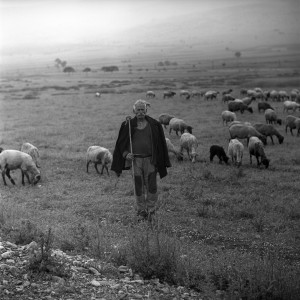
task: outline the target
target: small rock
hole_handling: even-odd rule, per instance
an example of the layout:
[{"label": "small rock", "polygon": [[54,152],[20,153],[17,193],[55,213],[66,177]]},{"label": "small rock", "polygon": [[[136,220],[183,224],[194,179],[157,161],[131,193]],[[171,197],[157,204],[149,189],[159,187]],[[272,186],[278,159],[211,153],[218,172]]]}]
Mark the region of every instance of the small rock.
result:
[{"label": "small rock", "polygon": [[13,256],[13,251],[7,251],[3,253],[2,252],[1,257],[5,259],[10,258]]}]

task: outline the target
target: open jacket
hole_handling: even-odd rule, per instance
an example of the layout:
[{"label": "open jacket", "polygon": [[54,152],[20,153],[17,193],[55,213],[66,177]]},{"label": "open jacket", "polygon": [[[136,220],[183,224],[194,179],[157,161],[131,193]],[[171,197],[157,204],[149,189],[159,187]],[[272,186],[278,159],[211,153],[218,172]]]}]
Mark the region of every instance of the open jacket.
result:
[{"label": "open jacket", "polygon": [[[146,115],[145,117],[149,124],[151,129],[151,134],[152,152],[151,163],[156,167],[161,179],[167,175],[167,168],[171,166],[168,153],[164,132],[161,124],[156,120]],[[113,155],[113,161],[111,166],[111,170],[115,171],[118,176],[122,173],[122,170],[126,170],[130,169],[131,164],[126,163],[126,159],[122,156],[126,152],[130,152],[129,122],[130,122],[131,132],[132,137],[135,129],[136,131],[137,123],[137,118],[135,117],[128,121],[124,121],[121,125],[115,147]]]}]

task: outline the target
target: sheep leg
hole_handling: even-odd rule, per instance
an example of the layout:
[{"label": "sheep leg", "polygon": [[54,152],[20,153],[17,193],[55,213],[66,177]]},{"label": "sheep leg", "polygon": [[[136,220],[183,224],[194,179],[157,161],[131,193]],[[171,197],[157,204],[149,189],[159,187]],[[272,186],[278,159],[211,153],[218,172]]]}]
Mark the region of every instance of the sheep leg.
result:
[{"label": "sheep leg", "polygon": [[250,163],[252,166],[252,155],[250,153]]},{"label": "sheep leg", "polygon": [[100,174],[97,167],[97,163],[94,163],[94,167],[95,167],[97,173]]},{"label": "sheep leg", "polygon": [[210,162],[212,162],[214,157],[214,155],[212,154],[210,154]]},{"label": "sheep leg", "polygon": [[5,187],[7,184],[5,178],[5,170],[2,171],[2,176]]},{"label": "sheep leg", "polygon": [[109,174],[108,167],[109,166],[105,165],[105,169],[106,169],[108,176]]},{"label": "sheep leg", "polygon": [[259,157],[260,156],[256,155],[257,165],[258,167],[260,164]]},{"label": "sheep leg", "polygon": [[190,157],[189,149],[187,149],[187,153],[190,160],[192,160],[191,155]]},{"label": "sheep leg", "polygon": [[292,128],[291,126],[290,129],[291,135],[293,135]]},{"label": "sheep leg", "polygon": [[101,173],[101,175],[103,175],[103,171],[105,166],[106,165],[102,164]]},{"label": "sheep leg", "polygon": [[22,184],[25,185],[24,176],[25,175],[27,179],[29,184],[31,184],[31,181],[27,172],[27,171],[20,170],[22,171]]},{"label": "sheep leg", "polygon": [[13,185],[15,185],[15,182],[13,178],[11,178],[10,173],[10,169],[6,168],[5,175],[6,173],[6,175],[10,180]]},{"label": "sheep leg", "polygon": [[273,137],[271,135],[270,137],[273,145],[274,145]]},{"label": "sheep leg", "polygon": [[88,170],[90,161],[88,161],[86,166],[87,170],[87,174],[88,172]]}]

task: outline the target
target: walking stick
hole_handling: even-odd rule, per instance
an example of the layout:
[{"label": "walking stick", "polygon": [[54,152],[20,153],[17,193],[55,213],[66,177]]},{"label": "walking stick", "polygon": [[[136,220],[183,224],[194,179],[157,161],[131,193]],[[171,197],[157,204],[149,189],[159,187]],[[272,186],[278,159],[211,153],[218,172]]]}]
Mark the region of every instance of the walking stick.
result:
[{"label": "walking stick", "polygon": [[[128,121],[129,127],[129,133],[130,145],[130,149],[131,153],[133,153],[132,144],[131,131],[131,127],[130,122],[131,118],[132,117],[128,116],[126,118],[127,123]],[[133,184],[134,196],[136,196],[135,183],[134,168],[133,159],[131,162],[132,172]]]}]

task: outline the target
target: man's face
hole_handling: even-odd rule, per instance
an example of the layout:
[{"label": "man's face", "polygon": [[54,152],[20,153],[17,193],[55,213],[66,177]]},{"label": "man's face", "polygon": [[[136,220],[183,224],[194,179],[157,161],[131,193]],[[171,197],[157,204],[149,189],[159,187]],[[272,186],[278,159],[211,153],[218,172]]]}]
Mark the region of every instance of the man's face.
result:
[{"label": "man's face", "polygon": [[146,109],[145,105],[139,104],[135,107],[135,113],[137,118],[141,118],[145,117],[146,113]]}]

